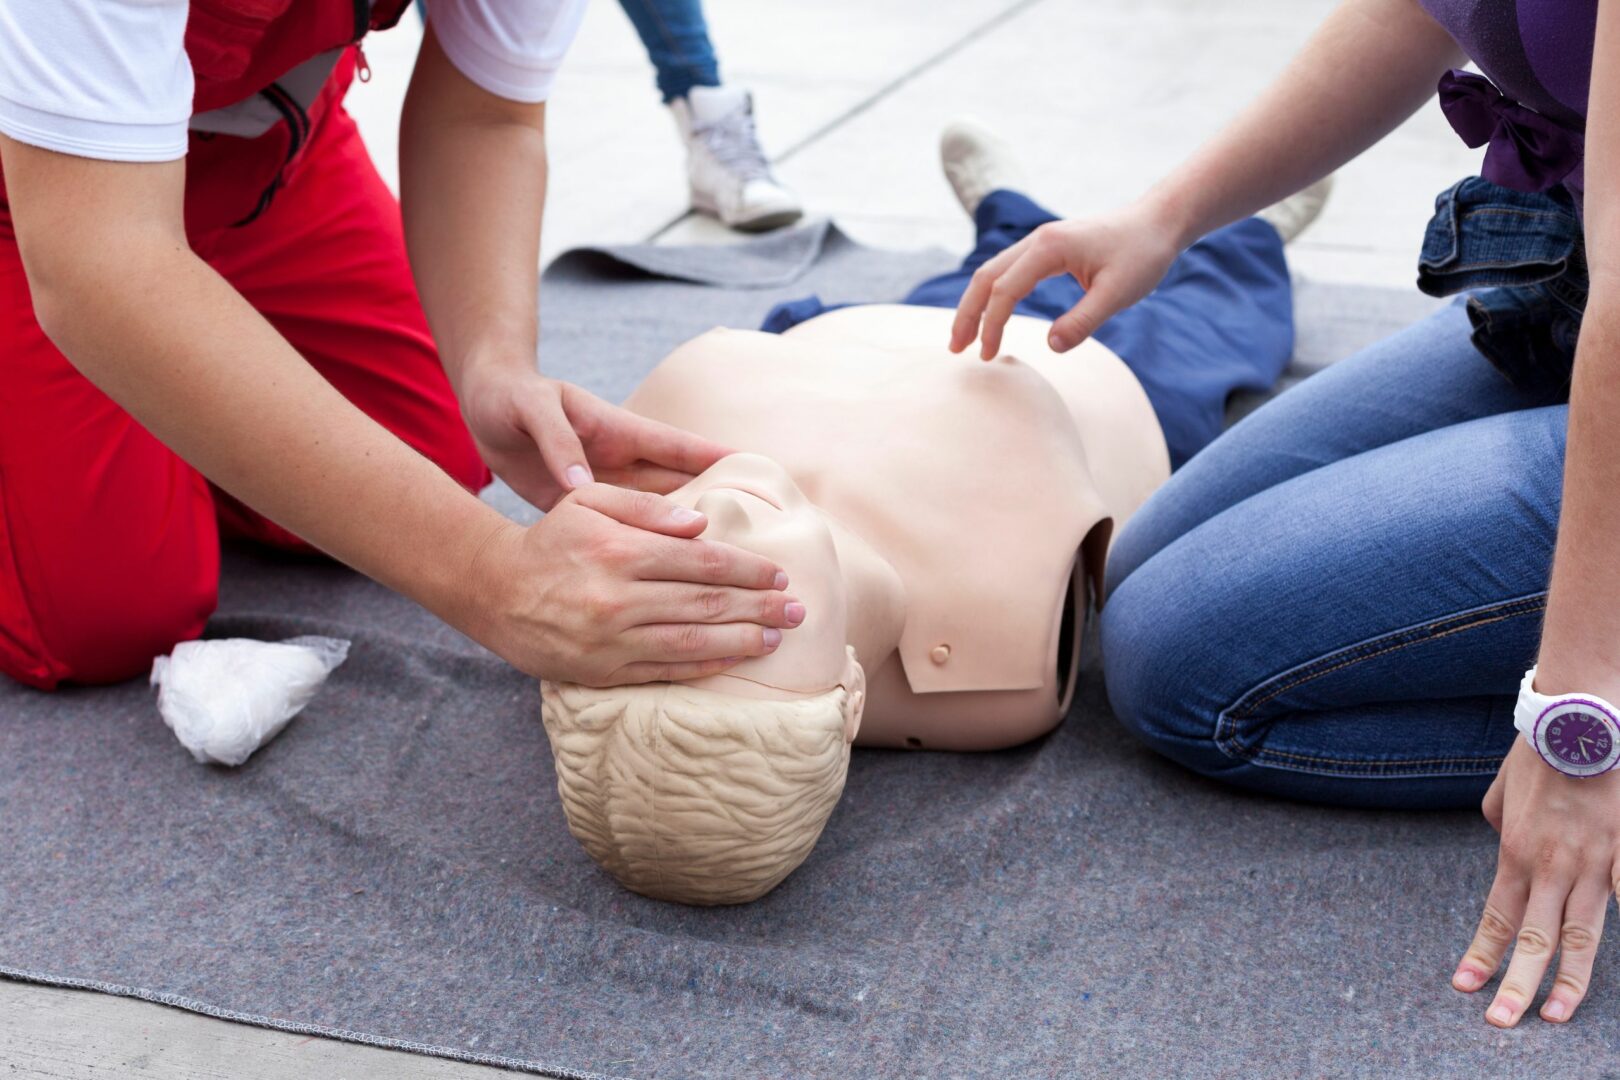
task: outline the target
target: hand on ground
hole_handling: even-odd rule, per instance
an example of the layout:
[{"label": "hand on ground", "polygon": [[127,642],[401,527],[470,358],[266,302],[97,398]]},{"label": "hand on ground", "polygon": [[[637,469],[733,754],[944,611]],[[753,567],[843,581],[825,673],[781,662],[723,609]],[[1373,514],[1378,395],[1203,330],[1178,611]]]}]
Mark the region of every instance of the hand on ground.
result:
[{"label": "hand on ground", "polygon": [[1532,1002],[1557,953],[1556,977],[1539,1013],[1545,1021],[1569,1021],[1587,992],[1620,854],[1620,771],[1588,779],[1570,778],[1547,766],[1524,738],[1517,738],[1484,800],[1483,813],[1501,835],[1497,872],[1476,933],[1453,977],[1453,987],[1471,994],[1487,984],[1511,948],[1512,957],[1485,1016],[1488,1022],[1502,1028],[1516,1025]]}]

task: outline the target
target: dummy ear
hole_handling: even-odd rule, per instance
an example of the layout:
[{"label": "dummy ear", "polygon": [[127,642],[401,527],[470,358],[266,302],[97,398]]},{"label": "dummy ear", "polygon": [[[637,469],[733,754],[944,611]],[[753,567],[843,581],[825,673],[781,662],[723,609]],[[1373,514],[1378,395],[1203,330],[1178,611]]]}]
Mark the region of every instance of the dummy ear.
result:
[{"label": "dummy ear", "polygon": [[858,732],[863,715],[866,696],[864,671],[852,646],[847,646],[848,670],[846,677],[847,688],[844,703],[844,737],[846,744],[852,744]]},{"label": "dummy ear", "polygon": [[1107,554],[1110,546],[1114,523],[1112,517],[1104,517],[1094,524],[1083,539],[1080,547],[1082,564],[1098,611],[1102,608],[1104,600],[1104,585]]},{"label": "dummy ear", "polygon": [[852,743],[858,732],[863,713],[865,701],[865,695],[863,690],[857,689],[850,692],[846,700],[845,715],[845,729],[844,734],[846,743]]}]

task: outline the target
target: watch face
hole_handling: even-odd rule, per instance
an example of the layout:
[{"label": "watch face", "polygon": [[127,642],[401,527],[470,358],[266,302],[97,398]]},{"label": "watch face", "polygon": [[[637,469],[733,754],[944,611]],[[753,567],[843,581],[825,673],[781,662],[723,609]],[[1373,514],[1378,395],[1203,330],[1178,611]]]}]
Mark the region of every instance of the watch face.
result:
[{"label": "watch face", "polygon": [[1620,754],[1617,750],[1615,721],[1596,704],[1575,699],[1555,703],[1542,714],[1537,725],[1538,747],[1553,766],[1568,774],[1578,776],[1593,776],[1606,771],[1614,765]]}]

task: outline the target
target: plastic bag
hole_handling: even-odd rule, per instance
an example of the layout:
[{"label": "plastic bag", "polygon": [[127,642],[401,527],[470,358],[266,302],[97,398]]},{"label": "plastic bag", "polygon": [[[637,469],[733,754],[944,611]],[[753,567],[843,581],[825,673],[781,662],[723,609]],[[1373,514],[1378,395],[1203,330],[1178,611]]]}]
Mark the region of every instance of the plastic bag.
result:
[{"label": "plastic bag", "polygon": [[316,636],[302,636],[275,643],[240,638],[190,641],[179,644],[170,656],[155,659],[149,683],[159,688],[158,707],[165,723],[199,762],[239,765],[282,730],[314,696],[330,673],[346,659],[350,641]]}]

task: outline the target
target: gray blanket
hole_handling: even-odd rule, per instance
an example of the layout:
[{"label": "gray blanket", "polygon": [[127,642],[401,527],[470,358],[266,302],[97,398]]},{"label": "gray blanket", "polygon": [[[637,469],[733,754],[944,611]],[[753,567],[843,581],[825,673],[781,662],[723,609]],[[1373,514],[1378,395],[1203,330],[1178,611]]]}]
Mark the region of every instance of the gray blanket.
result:
[{"label": "gray blanket", "polygon": [[[1597,1075],[1620,1068],[1616,943],[1606,942],[1593,994],[1577,1024],[1500,1033],[1482,1024],[1483,1002],[1452,993],[1446,982],[1492,875],[1495,837],[1476,815],[1338,812],[1245,796],[1200,780],[1136,747],[1109,715],[1091,649],[1080,696],[1056,735],[1014,751],[977,755],[857,751],[844,799],[810,860],[779,889],[752,906],[708,911],[664,905],[623,892],[588,860],[565,830],[533,684],[409,603],[332,564],[231,552],[212,634],[273,638],[320,632],[354,639],[351,660],[279,739],[238,770],[197,766],[162,725],[144,684],[41,695],[0,684],[0,969],[14,977],[133,995],[235,1019],[567,1075],[655,1077]],[[544,354],[551,369],[619,398],[669,346],[716,323],[752,326],[776,298],[818,290],[826,300],[891,298],[949,259],[868,251],[814,229],[733,251],[702,249],[568,255],[546,278]],[[1422,313],[1423,300],[1373,289],[1301,289],[1301,365],[1319,365]]]}]

